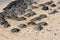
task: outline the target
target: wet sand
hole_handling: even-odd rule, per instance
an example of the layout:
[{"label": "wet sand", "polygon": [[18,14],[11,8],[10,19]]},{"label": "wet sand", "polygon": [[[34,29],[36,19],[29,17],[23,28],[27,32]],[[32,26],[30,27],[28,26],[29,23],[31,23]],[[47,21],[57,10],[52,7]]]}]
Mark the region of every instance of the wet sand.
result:
[{"label": "wet sand", "polygon": [[[32,10],[38,14],[33,17],[29,18],[26,19],[28,20],[23,21],[19,22],[21,21],[10,20],[12,19],[8,19],[6,20],[10,23],[9,24],[13,25],[12,26],[8,28],[4,28],[1,24],[0,27],[0,40],[60,40],[60,12],[57,12],[59,13],[49,15],[48,12],[49,14],[50,10],[46,11],[41,10],[41,7],[37,9]],[[21,31],[17,33],[11,33],[11,31],[10,30],[16,27],[19,28],[17,26],[22,23],[28,24],[27,23],[28,21],[33,18],[39,15],[40,14],[46,14],[48,17],[40,21],[39,21],[35,23],[42,22],[47,22],[48,24],[48,26],[44,26],[44,29],[40,31],[34,30],[34,27],[36,26],[29,26],[29,24],[27,28],[20,29]],[[40,0],[38,3],[38,4],[43,3],[48,1],[50,0],[41,0],[43,1]],[[0,10],[3,11],[1,10],[5,7],[4,6],[0,6]],[[55,4],[58,0],[54,0]],[[57,8],[59,6],[57,3]]]}]

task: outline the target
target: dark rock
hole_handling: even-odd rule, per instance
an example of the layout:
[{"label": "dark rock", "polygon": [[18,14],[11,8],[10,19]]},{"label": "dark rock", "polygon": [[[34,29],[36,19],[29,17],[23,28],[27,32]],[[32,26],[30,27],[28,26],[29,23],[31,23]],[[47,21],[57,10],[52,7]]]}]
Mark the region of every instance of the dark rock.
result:
[{"label": "dark rock", "polygon": [[28,27],[27,26],[26,24],[21,24],[17,27],[24,28]]},{"label": "dark rock", "polygon": [[42,10],[49,10],[49,7],[48,6],[44,6],[43,5]]},{"label": "dark rock", "polygon": [[20,31],[21,30],[17,28],[13,28],[11,31],[12,33],[16,33]]}]

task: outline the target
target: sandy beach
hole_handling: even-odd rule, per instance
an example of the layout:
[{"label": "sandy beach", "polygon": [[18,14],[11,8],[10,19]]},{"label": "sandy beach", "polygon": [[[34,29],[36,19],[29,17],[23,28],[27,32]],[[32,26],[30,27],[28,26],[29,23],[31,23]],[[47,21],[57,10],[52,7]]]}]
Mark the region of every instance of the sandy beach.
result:
[{"label": "sandy beach", "polygon": [[[60,12],[59,12],[55,14],[47,14],[52,11],[49,10],[45,11],[41,10],[41,7],[37,9],[34,9],[32,10],[38,14],[33,17],[27,18],[27,20],[23,21],[17,21],[10,19],[6,19],[9,23],[9,24],[13,25],[12,26],[8,28],[4,28],[3,25],[0,25],[0,40],[60,40]],[[16,27],[19,28],[17,26],[22,23],[28,24],[26,23],[30,21],[29,20],[41,14],[46,14],[48,17],[40,21],[35,22],[37,23],[42,22],[47,22],[48,24],[48,26],[43,26],[43,30],[39,31],[35,30],[34,29],[35,26],[29,26],[29,24],[27,28],[20,29],[21,31],[17,33],[11,33],[10,29],[11,31],[11,29]],[[2,3],[1,0],[0,1],[1,2],[0,5],[0,12],[4,11],[2,10],[7,4],[11,2],[10,0],[8,3],[3,2],[5,3]],[[39,4],[44,3],[48,1],[51,1],[49,0],[39,0],[37,5],[36,6]],[[56,4],[59,0],[53,0],[56,5],[58,6],[56,8],[60,7],[60,4]],[[6,0],[2,0],[4,1]],[[52,9],[54,9],[53,7]],[[49,5],[49,7],[50,7],[50,6]]]}]

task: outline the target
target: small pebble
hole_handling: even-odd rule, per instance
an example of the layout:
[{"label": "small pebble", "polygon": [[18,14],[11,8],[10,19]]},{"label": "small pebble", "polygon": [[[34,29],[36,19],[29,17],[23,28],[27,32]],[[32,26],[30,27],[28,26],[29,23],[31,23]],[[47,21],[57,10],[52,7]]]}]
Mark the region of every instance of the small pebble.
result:
[{"label": "small pebble", "polygon": [[21,30],[17,28],[13,28],[11,31],[12,33],[16,33],[20,31]]},{"label": "small pebble", "polygon": [[26,24],[21,24],[17,27],[24,28],[28,27],[27,26]]},{"label": "small pebble", "polygon": [[48,6],[44,6],[43,5],[42,10],[49,10]]},{"label": "small pebble", "polygon": [[30,25],[36,25],[36,23],[31,21],[26,24]]}]

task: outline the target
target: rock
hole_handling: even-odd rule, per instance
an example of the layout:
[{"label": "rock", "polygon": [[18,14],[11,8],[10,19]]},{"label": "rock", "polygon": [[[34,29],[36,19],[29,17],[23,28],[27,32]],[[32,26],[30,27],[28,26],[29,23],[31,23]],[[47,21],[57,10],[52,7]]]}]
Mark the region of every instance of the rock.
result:
[{"label": "rock", "polygon": [[27,26],[26,24],[21,24],[17,27],[24,28],[28,27]]},{"label": "rock", "polygon": [[11,31],[12,33],[16,33],[20,31],[21,30],[17,28],[13,28]]}]

